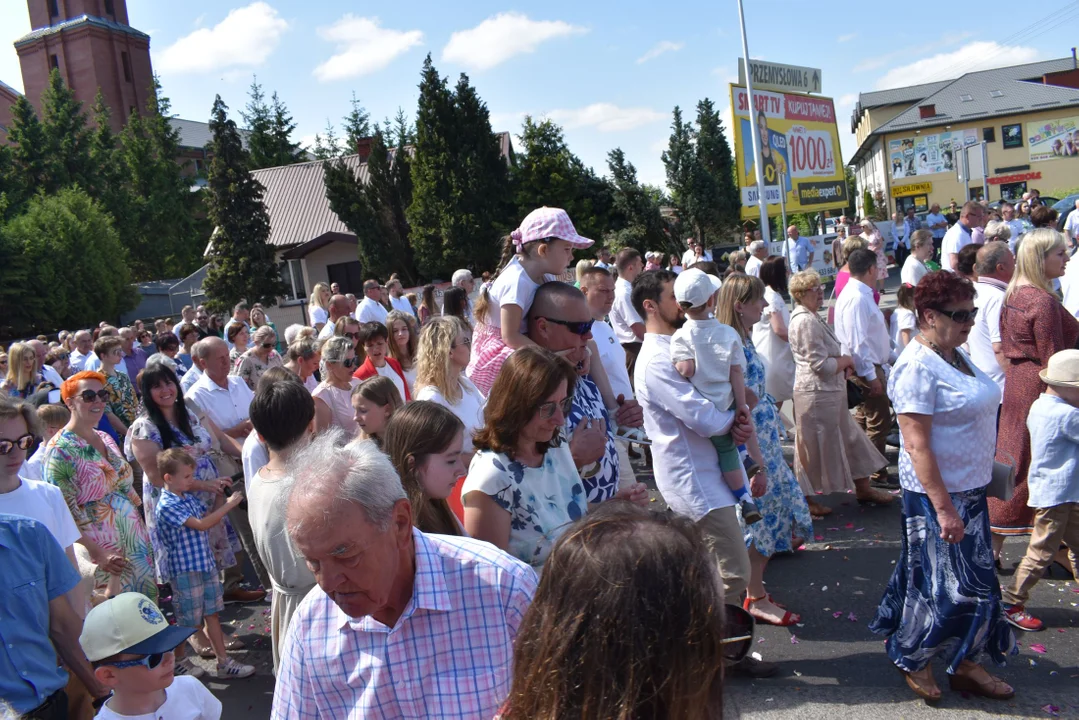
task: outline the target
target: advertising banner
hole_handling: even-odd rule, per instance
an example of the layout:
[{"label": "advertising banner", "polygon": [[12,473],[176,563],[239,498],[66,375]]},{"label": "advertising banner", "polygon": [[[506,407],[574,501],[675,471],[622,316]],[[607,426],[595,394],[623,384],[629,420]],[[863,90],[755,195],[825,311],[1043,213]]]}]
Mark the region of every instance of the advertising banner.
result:
[{"label": "advertising banner", "polygon": [[1030,161],[1034,162],[1067,157],[1079,157],[1079,116],[1073,116],[1046,121],[1032,122],[1027,123],[1027,139],[1029,151]]},{"label": "advertising banner", "polygon": [[833,101],[829,98],[759,91],[754,91],[755,108],[750,109],[748,93],[744,87],[731,85],[734,120],[734,143],[743,219],[757,217],[757,169],[755,165],[750,123],[756,122],[761,133],[762,167],[766,199],[770,214],[779,212],[781,193],[785,195],[787,213],[812,212],[847,207],[848,201]]},{"label": "advertising banner", "polygon": [[888,155],[891,168],[891,176],[893,180],[955,171],[956,165],[956,155],[966,146],[976,145],[978,141],[977,130],[970,129],[962,131],[948,132],[905,138],[890,139],[888,146]]},{"label": "advertising banner", "polygon": [[[837,235],[833,234],[810,236],[802,236],[811,243],[813,250],[813,256],[812,269],[816,271],[824,281],[835,276],[837,272],[832,253],[832,243]],[[769,243],[769,255],[785,256],[785,241]]]}]

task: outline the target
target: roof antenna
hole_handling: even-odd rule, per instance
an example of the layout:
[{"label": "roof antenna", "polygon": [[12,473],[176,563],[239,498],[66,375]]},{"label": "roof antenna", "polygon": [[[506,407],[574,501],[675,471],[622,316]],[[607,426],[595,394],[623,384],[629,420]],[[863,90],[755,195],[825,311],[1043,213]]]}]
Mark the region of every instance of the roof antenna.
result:
[{"label": "roof antenna", "polygon": [[1079,62],[1077,59],[1076,47],[1072,47],[1073,69],[1079,69]]}]

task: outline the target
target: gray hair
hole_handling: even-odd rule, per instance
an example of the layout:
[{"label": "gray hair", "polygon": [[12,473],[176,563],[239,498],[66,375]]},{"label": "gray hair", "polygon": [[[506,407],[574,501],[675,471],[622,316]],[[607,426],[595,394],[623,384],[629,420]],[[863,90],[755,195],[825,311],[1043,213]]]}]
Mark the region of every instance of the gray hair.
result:
[{"label": "gray hair", "polygon": [[174,359],[162,353],[154,353],[146,360],[145,369],[148,371],[159,366],[164,366],[170,368],[179,378],[178,366]]},{"label": "gray hair", "polygon": [[290,458],[288,473],[290,484],[286,514],[289,534],[293,539],[303,530],[303,522],[294,518],[294,508],[300,503],[308,503],[322,510],[322,523],[328,523],[343,503],[353,503],[362,509],[368,521],[384,532],[388,529],[396,503],[407,497],[398,474],[392,462],[371,440],[357,440],[341,446],[348,437],[340,427],[333,427],[314,437],[308,445],[299,450]]},{"label": "gray hair", "polygon": [[466,269],[458,269],[452,274],[451,283],[454,286],[459,286],[463,283],[473,279],[473,276],[470,270]]},{"label": "gray hair", "polygon": [[755,255],[761,250],[767,246],[763,240],[752,241],[748,247],[748,251],[751,255]]},{"label": "gray hair", "polygon": [[975,273],[980,276],[992,275],[1000,264],[1004,262],[1006,258],[1012,255],[1007,243],[1000,240],[990,240],[987,232],[986,237],[987,242],[979,249],[974,267]]},{"label": "gray hair", "polygon": [[1009,226],[1006,222],[999,220],[993,220],[988,223],[984,232],[985,244],[994,241],[998,241],[1005,242],[1009,240],[1011,236],[1011,230]]},{"label": "gray hair", "polygon": [[321,347],[322,356],[320,366],[320,370],[324,380],[326,377],[328,363],[339,363],[345,360],[349,351],[354,349],[354,344],[351,339],[343,336],[332,336],[324,341]]},{"label": "gray hair", "polygon": [[206,360],[210,354],[213,344],[211,337],[208,337],[198,341],[191,347],[190,352],[193,358],[196,358],[200,360]]}]

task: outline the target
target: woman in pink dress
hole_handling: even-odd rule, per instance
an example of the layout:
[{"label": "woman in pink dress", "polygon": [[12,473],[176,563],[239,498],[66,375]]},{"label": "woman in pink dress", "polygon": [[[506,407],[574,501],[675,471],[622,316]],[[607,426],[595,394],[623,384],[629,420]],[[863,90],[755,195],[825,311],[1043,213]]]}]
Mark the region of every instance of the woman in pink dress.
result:
[{"label": "woman in pink dress", "polygon": [[888,261],[885,252],[883,237],[871,219],[866,218],[861,221],[862,237],[866,240],[868,249],[872,250],[876,255],[878,272],[876,290],[878,295],[884,291],[885,282],[888,277]]}]

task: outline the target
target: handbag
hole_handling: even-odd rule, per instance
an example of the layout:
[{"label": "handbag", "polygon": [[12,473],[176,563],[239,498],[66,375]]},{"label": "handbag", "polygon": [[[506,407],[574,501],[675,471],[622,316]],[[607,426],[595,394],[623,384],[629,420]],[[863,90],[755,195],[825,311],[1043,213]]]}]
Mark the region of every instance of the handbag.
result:
[{"label": "handbag", "polygon": [[1014,458],[1013,463],[1007,463],[994,460],[990,483],[986,486],[986,495],[1008,502],[1014,494],[1016,470],[1014,464]]},{"label": "handbag", "polygon": [[847,401],[848,409],[852,409],[860,405],[864,402],[864,394],[862,388],[855,383],[851,379],[847,379],[846,383]]}]

